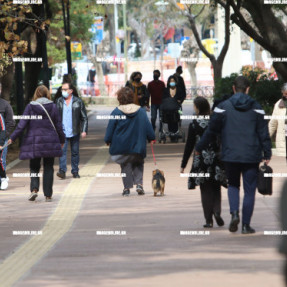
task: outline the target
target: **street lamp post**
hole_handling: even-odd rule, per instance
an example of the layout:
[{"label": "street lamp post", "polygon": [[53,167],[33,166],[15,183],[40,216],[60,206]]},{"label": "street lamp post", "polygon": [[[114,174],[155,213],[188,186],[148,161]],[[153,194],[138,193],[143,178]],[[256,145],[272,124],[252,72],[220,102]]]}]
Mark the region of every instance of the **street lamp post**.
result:
[{"label": "street lamp post", "polygon": [[[62,7],[64,24],[65,36],[66,52],[67,64],[68,74],[71,75],[72,73],[72,63],[70,37],[70,11],[69,13],[70,5],[70,1],[68,0],[62,0]],[[65,4],[66,1],[66,6]]]},{"label": "street lamp post", "polygon": [[123,17],[124,33],[124,54],[125,58],[124,65],[125,78],[125,82],[127,82],[127,72],[128,74],[127,67],[127,59],[128,61],[127,56],[127,33],[126,29],[127,31],[126,18],[126,4],[123,4]]}]

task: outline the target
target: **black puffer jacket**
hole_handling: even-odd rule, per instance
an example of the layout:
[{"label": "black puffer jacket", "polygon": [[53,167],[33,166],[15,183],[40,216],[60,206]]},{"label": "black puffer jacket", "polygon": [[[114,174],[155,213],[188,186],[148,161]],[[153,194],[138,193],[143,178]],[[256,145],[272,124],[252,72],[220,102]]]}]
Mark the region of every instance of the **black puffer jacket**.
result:
[{"label": "black puffer jacket", "polygon": [[176,93],[174,97],[171,97],[170,91],[169,88],[165,88],[164,90],[161,107],[161,110],[165,112],[170,112],[178,110],[181,106],[181,104],[184,100],[184,96],[182,91],[178,86],[176,89]]},{"label": "black puffer jacket", "polygon": [[[84,132],[88,133],[88,119],[85,106],[83,102],[80,98],[73,96],[72,109],[72,114],[73,124],[72,122],[73,130],[73,134],[76,135],[81,133]],[[65,98],[61,97],[57,100],[56,104],[59,111],[62,120],[64,99]]]},{"label": "black puffer jacket", "polygon": [[247,94],[237,93],[229,99],[219,104],[215,109],[210,121],[209,127],[199,142],[196,146],[196,150],[200,152],[208,145],[213,135],[221,135],[222,151],[222,161],[230,162],[249,163],[258,163],[262,161],[262,159],[270,159],[272,154],[271,151],[271,140],[269,135],[267,122],[264,118],[265,112],[258,103]]}]

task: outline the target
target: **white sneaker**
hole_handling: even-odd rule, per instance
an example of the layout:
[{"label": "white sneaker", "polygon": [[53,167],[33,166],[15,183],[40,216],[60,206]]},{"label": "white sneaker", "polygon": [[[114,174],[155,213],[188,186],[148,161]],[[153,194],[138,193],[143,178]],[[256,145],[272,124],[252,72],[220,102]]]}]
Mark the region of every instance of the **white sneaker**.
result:
[{"label": "white sneaker", "polygon": [[1,190],[6,190],[8,188],[8,184],[9,178],[7,177],[5,178],[1,178]]},{"label": "white sneaker", "polygon": [[36,197],[38,196],[37,192],[33,191],[32,191],[28,199],[30,201],[35,201]]}]

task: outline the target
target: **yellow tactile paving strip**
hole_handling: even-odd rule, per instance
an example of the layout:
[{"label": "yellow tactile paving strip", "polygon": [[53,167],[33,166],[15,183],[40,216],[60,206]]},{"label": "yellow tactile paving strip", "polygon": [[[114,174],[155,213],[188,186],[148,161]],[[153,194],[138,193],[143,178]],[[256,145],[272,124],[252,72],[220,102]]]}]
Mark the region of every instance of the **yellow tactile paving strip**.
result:
[{"label": "yellow tactile paving strip", "polygon": [[101,147],[98,151],[81,170],[81,178],[72,180],[66,189],[54,212],[47,221],[42,230],[42,235],[33,236],[10,256],[4,260],[0,267],[0,282],[1,287],[9,287],[13,285],[43,257],[56,243],[60,239],[68,232],[74,221],[80,209],[87,190],[94,179],[91,174],[95,176],[105,165],[109,157],[108,147]]}]

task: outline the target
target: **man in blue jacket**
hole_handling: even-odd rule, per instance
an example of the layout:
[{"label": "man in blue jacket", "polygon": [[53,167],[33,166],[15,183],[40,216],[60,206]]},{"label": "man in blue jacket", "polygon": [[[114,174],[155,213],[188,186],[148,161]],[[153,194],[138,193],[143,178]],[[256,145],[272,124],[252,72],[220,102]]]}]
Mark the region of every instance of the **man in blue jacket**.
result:
[{"label": "man in blue jacket", "polygon": [[240,177],[242,172],[243,178],[244,195],[242,213],[242,234],[249,234],[256,232],[250,225],[250,223],[254,208],[259,163],[263,160],[268,164],[271,158],[271,141],[268,130],[267,121],[263,119],[265,112],[257,102],[248,95],[250,83],[247,78],[240,76],[235,79],[233,89],[235,94],[227,100],[221,103],[216,107],[212,116],[207,130],[196,147],[196,152],[201,152],[209,143],[213,136],[220,135],[222,148],[221,151],[221,158],[224,163],[228,180],[228,195],[230,207],[231,219],[229,227],[229,232],[236,232],[240,221],[239,212],[239,199]]}]

